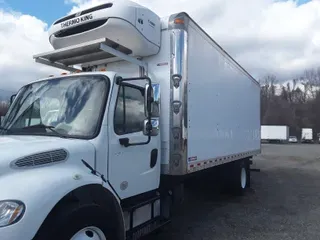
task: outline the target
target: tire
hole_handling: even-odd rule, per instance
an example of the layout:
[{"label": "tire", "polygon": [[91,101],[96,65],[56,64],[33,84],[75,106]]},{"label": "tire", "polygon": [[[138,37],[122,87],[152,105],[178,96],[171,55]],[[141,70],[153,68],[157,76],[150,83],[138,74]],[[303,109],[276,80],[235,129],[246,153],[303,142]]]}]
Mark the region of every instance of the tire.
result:
[{"label": "tire", "polygon": [[222,170],[220,174],[222,182],[222,192],[227,194],[229,195],[230,194],[236,196],[240,196],[244,195],[245,192],[248,187],[250,187],[250,176],[249,165],[247,161],[245,160],[241,160],[234,162],[230,163],[222,168]]},{"label": "tire", "polygon": [[250,178],[248,165],[244,162],[246,161],[242,161],[240,162],[235,162],[233,165],[233,169],[232,174],[233,176],[231,180],[231,185],[232,193],[239,196],[244,195],[245,191],[249,184]]},{"label": "tire", "polygon": [[111,239],[118,240],[122,240],[117,233],[116,229],[114,225],[112,227],[112,219],[108,219],[108,215],[106,211],[98,205],[93,204],[80,206],[75,204],[70,204],[68,205],[64,205],[54,210],[45,221],[34,240],[53,240],[57,239],[62,240],[88,240],[107,240]]}]

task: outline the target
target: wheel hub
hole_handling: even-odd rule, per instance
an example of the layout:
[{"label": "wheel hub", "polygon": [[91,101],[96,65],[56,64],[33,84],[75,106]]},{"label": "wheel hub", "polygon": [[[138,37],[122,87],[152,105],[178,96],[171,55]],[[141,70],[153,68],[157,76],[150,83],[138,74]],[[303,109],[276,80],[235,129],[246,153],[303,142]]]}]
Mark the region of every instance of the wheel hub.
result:
[{"label": "wheel hub", "polygon": [[103,232],[99,228],[95,227],[86,227],[77,232],[70,240],[106,240],[106,238]]},{"label": "wheel hub", "polygon": [[246,170],[243,166],[241,169],[241,185],[242,189],[245,189],[246,185],[247,178],[246,171]]}]

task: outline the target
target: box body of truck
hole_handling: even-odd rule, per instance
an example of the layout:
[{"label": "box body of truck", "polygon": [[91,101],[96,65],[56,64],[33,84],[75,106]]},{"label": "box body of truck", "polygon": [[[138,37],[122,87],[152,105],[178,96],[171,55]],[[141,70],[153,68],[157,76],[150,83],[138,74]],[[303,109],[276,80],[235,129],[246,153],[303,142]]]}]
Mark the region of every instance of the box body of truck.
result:
[{"label": "box body of truck", "polygon": [[305,142],[305,143],[309,142],[309,143],[313,142],[313,132],[312,128],[302,128],[301,131],[301,142]]},{"label": "box body of truck", "polygon": [[[176,18],[183,19],[185,25],[174,24],[170,33],[171,55],[175,56],[171,62],[171,79],[176,75],[182,75],[181,81],[176,86],[173,78],[171,89],[170,102],[166,104],[172,107],[169,121],[170,138],[162,140],[171,142],[163,157],[163,173],[176,174],[183,174],[200,170],[239,159],[247,156],[251,156],[260,152],[259,134],[260,118],[260,85],[241,67],[211,38],[187,15],[183,13],[172,17],[171,23]],[[179,102],[182,106],[178,112]]]},{"label": "box body of truck", "polygon": [[262,125],[261,128],[261,141],[266,142],[280,142],[285,143],[288,141],[289,137],[289,127],[284,125]]},{"label": "box body of truck", "polygon": [[[19,203],[8,201],[7,205],[23,208],[29,206],[21,221],[14,225],[16,232],[7,227],[0,229],[0,235],[5,234],[9,240],[21,239],[24,223],[28,222],[28,237],[59,236],[68,230],[67,236],[82,239],[91,235],[98,239],[136,239],[169,222],[172,209],[182,194],[180,190],[186,177],[199,176],[219,168],[219,172],[236,193],[243,194],[250,181],[250,158],[260,153],[260,87],[257,81],[243,68],[185,13],[179,13],[160,19],[152,12],[148,18],[148,10],[134,3],[128,4],[118,1],[111,5],[103,5],[56,21],[53,25],[50,38],[56,50],[34,56],[37,62],[72,72],[64,76],[52,77],[27,85],[17,96],[12,105],[10,112],[25,98],[31,95],[39,105],[44,94],[47,103],[50,99],[61,100],[54,93],[61,91],[62,106],[71,108],[64,114],[68,117],[54,117],[55,111],[62,112],[62,108],[42,110],[48,115],[46,124],[34,127],[32,121],[21,121],[21,125],[27,124],[31,135],[33,129],[43,130],[33,148],[24,149],[27,154],[14,153],[17,160],[6,160],[18,170],[17,162],[28,170],[20,173],[26,175],[24,182],[31,186],[38,173],[45,175],[45,184],[36,184],[25,198],[22,190],[27,188],[19,181],[19,193],[5,190],[1,196],[6,199],[18,199]],[[92,137],[61,139],[70,137],[69,132],[81,133],[81,128],[73,129],[71,123],[76,111],[80,111],[85,106],[89,109],[76,119],[83,125],[89,113],[96,115],[98,129]],[[57,164],[51,149],[64,152],[61,160]],[[68,127],[61,128],[63,135],[51,123],[62,121],[60,125],[65,126],[68,118]],[[37,212],[37,198],[42,200],[42,211],[33,217],[31,213]],[[95,14],[95,10],[114,15],[107,20],[100,14]],[[42,90],[34,96],[25,89],[29,88]],[[117,30],[115,35],[105,30],[109,25]],[[12,117],[5,119],[4,128],[10,127]],[[48,199],[48,185],[56,189]],[[51,141],[46,138],[49,132],[57,140]],[[90,209],[86,212],[80,206],[84,203]],[[9,178],[0,178],[0,183],[4,185]],[[102,29],[89,29],[99,23]],[[148,91],[152,80],[153,96]],[[94,114],[95,102],[100,110]],[[74,209],[70,209],[70,203],[76,202]],[[134,33],[134,42],[127,40]],[[68,220],[68,224],[61,226],[60,222]],[[83,93],[95,89],[95,94]],[[31,103],[26,109],[32,109],[35,104]],[[100,89],[104,100],[98,98]],[[149,37],[147,46],[144,34]],[[84,103],[90,98],[90,106]],[[149,107],[153,103],[152,115]],[[73,36],[76,44],[71,44]],[[9,231],[16,234],[13,238]],[[25,91],[29,95],[22,97]],[[69,87],[64,91],[64,84]],[[97,222],[98,215],[102,220]],[[96,227],[88,229],[88,225]],[[32,168],[37,163],[37,169]],[[42,192],[47,198],[42,198]]]}]

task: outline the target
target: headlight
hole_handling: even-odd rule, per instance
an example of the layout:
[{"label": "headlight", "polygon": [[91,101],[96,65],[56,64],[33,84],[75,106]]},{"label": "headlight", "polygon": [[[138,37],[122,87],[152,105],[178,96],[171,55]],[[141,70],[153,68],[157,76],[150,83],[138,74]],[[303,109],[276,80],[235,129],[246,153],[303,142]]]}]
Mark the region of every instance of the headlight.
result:
[{"label": "headlight", "polygon": [[23,203],[19,201],[7,200],[9,201],[0,201],[0,227],[4,227],[15,223],[20,220],[25,210],[25,207]]}]

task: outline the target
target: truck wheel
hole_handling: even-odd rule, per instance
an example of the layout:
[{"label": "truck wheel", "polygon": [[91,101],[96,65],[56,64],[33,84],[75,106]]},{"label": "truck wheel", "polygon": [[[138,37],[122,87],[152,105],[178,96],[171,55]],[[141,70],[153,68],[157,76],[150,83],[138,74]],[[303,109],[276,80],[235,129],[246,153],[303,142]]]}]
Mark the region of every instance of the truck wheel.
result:
[{"label": "truck wheel", "polygon": [[74,235],[69,239],[71,240],[107,240],[106,237],[106,236],[102,230],[96,227],[92,227],[94,226],[90,227],[86,227],[80,230]]},{"label": "truck wheel", "polygon": [[97,205],[89,205],[83,206],[75,205],[71,206],[69,205],[56,210],[44,223],[39,232],[35,238],[35,240],[52,240],[56,239],[67,240],[106,240],[110,239],[119,240],[121,239],[118,237],[114,227],[112,227],[112,220],[109,222],[108,216],[104,209],[103,209]]},{"label": "truck wheel", "polygon": [[248,185],[249,185],[248,180],[249,175],[248,170],[248,168],[245,162],[241,162],[237,163],[238,162],[234,163],[234,168],[232,182],[232,186],[231,186],[233,191],[232,192],[236,195],[243,195]]}]

